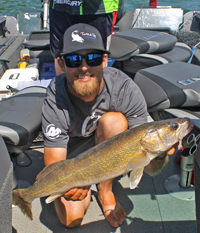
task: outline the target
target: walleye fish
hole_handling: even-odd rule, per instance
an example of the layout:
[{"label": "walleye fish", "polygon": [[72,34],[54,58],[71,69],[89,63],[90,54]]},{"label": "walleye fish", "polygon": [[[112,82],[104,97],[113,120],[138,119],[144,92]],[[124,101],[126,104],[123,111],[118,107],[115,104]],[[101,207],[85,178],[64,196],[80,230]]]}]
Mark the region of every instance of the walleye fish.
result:
[{"label": "walleye fish", "polygon": [[31,219],[33,219],[31,207],[32,201],[36,198],[50,196],[46,199],[46,203],[50,203],[67,192],[70,189],[76,187],[81,187],[99,183],[119,176],[130,172],[130,188],[133,189],[137,186],[140,181],[143,174],[144,167],[149,164],[151,160],[165,152],[180,140],[184,138],[192,129],[194,125],[189,118],[177,118],[168,120],[148,123],[145,123],[134,128],[128,130],[92,148],[72,159],[57,162],[49,165],[42,170],[38,175],[38,180],[31,186],[25,189],[18,189],[13,191],[13,204],[18,205],[22,212]]}]

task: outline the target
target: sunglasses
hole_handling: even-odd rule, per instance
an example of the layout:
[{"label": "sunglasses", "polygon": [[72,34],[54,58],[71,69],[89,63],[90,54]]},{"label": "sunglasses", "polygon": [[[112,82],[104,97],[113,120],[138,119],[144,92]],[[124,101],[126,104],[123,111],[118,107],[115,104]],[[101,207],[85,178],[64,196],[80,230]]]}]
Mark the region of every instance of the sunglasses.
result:
[{"label": "sunglasses", "polygon": [[102,64],[103,58],[103,54],[99,54],[91,53],[93,54],[79,55],[69,55],[63,56],[63,60],[65,61],[66,66],[72,68],[79,67],[81,65],[82,61],[83,57],[84,58],[88,66],[100,66],[98,65]]}]

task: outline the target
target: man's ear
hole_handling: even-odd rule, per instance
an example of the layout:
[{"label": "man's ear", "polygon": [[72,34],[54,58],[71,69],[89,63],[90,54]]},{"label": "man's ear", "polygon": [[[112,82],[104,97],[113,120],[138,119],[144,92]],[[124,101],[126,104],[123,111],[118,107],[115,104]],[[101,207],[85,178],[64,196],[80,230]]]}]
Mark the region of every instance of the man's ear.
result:
[{"label": "man's ear", "polygon": [[104,54],[103,59],[103,64],[102,62],[103,69],[108,66],[107,65],[108,54]]},{"label": "man's ear", "polygon": [[63,63],[61,58],[59,57],[55,58],[57,59],[57,62],[60,68],[64,73],[65,71],[65,67]]}]

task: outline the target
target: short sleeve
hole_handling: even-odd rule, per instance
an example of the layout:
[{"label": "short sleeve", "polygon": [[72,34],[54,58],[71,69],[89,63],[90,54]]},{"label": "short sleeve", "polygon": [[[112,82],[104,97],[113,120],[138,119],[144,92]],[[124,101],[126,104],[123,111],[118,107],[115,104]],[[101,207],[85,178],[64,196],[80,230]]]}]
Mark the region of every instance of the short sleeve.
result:
[{"label": "short sleeve", "polygon": [[[129,124],[129,127],[133,127],[140,124],[148,122],[147,121],[147,105],[144,97],[140,89],[137,85],[133,80],[129,78],[125,78],[121,84],[121,85],[116,84],[115,91],[115,95],[113,95],[114,99],[112,100],[114,107],[115,111],[118,111],[123,113],[127,119]],[[123,73],[119,75],[121,76],[126,75]]]},{"label": "short sleeve", "polygon": [[67,148],[68,141],[69,139],[69,127],[68,123],[69,121],[67,116],[62,107],[59,107],[59,103],[56,99],[55,90],[52,84],[47,89],[47,95],[44,101],[42,115],[42,129],[44,136],[44,145],[48,147]]}]

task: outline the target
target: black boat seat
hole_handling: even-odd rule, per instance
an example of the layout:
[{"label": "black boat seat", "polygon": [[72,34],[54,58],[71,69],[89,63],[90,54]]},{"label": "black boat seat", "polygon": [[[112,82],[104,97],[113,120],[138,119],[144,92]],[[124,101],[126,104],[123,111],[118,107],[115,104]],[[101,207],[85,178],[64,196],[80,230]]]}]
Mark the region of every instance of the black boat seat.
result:
[{"label": "black boat seat", "polygon": [[50,34],[49,30],[33,30],[35,31],[31,31],[31,32],[28,39],[27,40],[23,42],[24,47],[29,50],[30,58],[30,59],[34,59],[38,58],[42,60],[52,61],[54,60],[51,54],[50,49],[50,41],[49,36],[50,38]]},{"label": "black boat seat", "polygon": [[50,44],[49,40],[28,40],[24,42],[23,41],[23,45],[27,48],[31,50],[31,49],[36,50],[43,50],[50,49]]},{"label": "black boat seat", "polygon": [[46,95],[46,88],[40,87],[29,87],[20,91],[14,95],[4,100],[0,101],[0,134],[3,138],[7,146],[9,153],[18,153],[23,152],[29,148],[32,142],[37,136],[41,129],[41,123],[42,107],[44,99]]},{"label": "black boat seat", "polygon": [[30,59],[34,59],[39,58],[39,59],[52,60],[53,62],[53,58],[51,54],[50,49],[49,40],[28,40],[24,42],[23,41],[23,46],[24,45],[27,50],[28,48],[28,52],[30,55]]},{"label": "black boat seat", "polygon": [[200,66],[183,62],[175,62],[173,63],[159,65],[152,67],[140,70],[137,72],[134,78],[134,82],[139,86],[145,98],[149,112],[158,111],[164,109],[171,108],[200,107],[200,79],[199,75],[200,73]]},{"label": "black boat seat", "polygon": [[33,50],[49,50],[50,48],[50,44],[49,40],[50,36],[50,31],[48,30],[34,30],[30,32],[29,37],[24,43],[23,43],[26,48]]},{"label": "black boat seat", "polygon": [[171,49],[176,44],[177,40],[178,39],[174,36],[166,33],[156,31],[148,30],[132,29],[124,31],[120,32],[119,32],[113,35],[111,42],[110,49],[110,57],[115,60],[119,61],[123,61],[131,58],[132,56],[137,55],[142,53],[153,54],[162,53],[167,51]]},{"label": "black boat seat", "polygon": [[180,61],[181,62],[188,62],[192,54],[192,52],[191,48],[187,45],[183,43],[179,42],[177,42],[174,47],[173,47],[166,52],[162,53],[152,54],[146,54],[146,53],[135,55],[130,58],[127,60],[121,61],[117,61],[115,62],[120,69],[126,72],[136,73],[138,70],[163,64],[171,63]]}]

